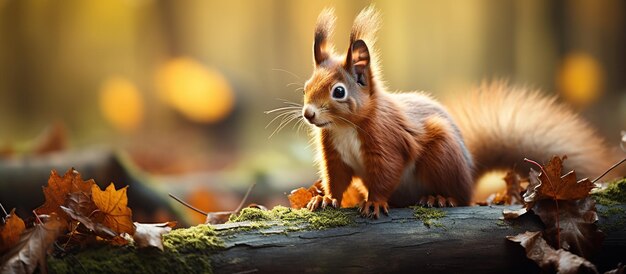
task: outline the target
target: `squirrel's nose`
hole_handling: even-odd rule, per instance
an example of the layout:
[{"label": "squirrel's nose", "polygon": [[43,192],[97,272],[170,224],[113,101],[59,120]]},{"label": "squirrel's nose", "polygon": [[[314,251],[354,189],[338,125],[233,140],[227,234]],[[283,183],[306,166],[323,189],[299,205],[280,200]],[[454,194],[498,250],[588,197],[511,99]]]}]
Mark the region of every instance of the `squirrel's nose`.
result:
[{"label": "squirrel's nose", "polygon": [[315,111],[309,107],[305,107],[304,111],[303,109],[303,114],[304,118],[306,118],[311,123],[315,116]]}]

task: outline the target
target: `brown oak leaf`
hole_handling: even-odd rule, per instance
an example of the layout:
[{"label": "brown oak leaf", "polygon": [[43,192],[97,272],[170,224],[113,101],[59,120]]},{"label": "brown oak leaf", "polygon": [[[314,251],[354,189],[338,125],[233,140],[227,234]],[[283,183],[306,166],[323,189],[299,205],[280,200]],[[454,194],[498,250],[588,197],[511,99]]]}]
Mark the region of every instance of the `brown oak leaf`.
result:
[{"label": "brown oak leaf", "polygon": [[5,222],[0,228],[0,254],[4,252],[12,247],[19,242],[20,236],[25,229],[25,223],[20,217],[15,214],[15,209],[12,209],[10,213],[7,217]]},{"label": "brown oak leaf", "polygon": [[[598,217],[596,211],[594,198],[589,197],[578,200],[560,200],[556,202],[552,200],[543,199],[537,202],[531,210],[540,217],[546,228],[544,232],[544,236],[548,242],[554,246],[558,246],[575,254],[588,258],[600,249],[605,235],[598,228],[596,224]],[[560,243],[557,245],[558,238],[560,238]],[[561,230],[557,233],[557,229]]]},{"label": "brown oak leaf", "polygon": [[135,222],[136,231],[133,237],[134,241],[136,242],[138,247],[142,248],[147,247],[155,247],[163,251],[163,247],[162,236],[170,232],[172,228],[176,226],[177,222],[169,222],[153,224],[148,224]]},{"label": "brown oak leaf", "polygon": [[45,203],[34,211],[38,214],[50,214],[53,212],[63,219],[68,219],[66,213],[59,207],[65,204],[68,194],[75,192],[85,192],[90,193],[92,188],[95,184],[93,179],[83,181],[80,174],[71,167],[62,177],[53,169],[48,180],[48,185],[43,187],[43,190],[45,198]]},{"label": "brown oak leaf", "polygon": [[101,223],[119,234],[126,233],[133,235],[135,231],[132,219],[132,213],[131,209],[127,207],[128,200],[127,197],[127,186],[117,191],[112,183],[103,191],[95,184],[92,187],[92,198],[98,210],[94,215],[96,221]]},{"label": "brown oak leaf", "polygon": [[65,226],[65,222],[54,213],[52,213],[44,224],[36,224],[35,227],[22,234],[19,243],[4,255],[5,259],[0,267],[0,273],[33,273],[39,267],[40,272],[46,273],[46,258],[48,249],[49,249],[63,230]]},{"label": "brown oak leaf", "polygon": [[61,205],[61,209],[73,219],[83,225],[88,229],[96,234],[96,235],[106,239],[111,239],[117,236],[118,234],[110,228],[106,226],[101,223],[94,221],[88,217],[70,208],[65,207]]},{"label": "brown oak leaf", "polygon": [[544,271],[549,272],[556,270],[557,273],[566,274],[572,274],[584,272],[587,273],[599,273],[592,263],[583,258],[562,249],[556,250],[551,247],[541,236],[541,232],[528,232],[514,236],[506,236],[510,241],[517,242],[525,248],[527,257],[537,263]]}]

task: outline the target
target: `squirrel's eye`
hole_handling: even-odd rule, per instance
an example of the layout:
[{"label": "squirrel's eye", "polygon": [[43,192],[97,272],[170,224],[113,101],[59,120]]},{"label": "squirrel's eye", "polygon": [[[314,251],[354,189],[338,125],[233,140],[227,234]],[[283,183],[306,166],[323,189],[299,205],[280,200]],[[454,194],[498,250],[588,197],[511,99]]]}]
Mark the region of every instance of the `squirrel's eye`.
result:
[{"label": "squirrel's eye", "polygon": [[347,92],[345,86],[341,83],[336,83],[331,90],[331,96],[335,99],[341,100],[347,98]]}]

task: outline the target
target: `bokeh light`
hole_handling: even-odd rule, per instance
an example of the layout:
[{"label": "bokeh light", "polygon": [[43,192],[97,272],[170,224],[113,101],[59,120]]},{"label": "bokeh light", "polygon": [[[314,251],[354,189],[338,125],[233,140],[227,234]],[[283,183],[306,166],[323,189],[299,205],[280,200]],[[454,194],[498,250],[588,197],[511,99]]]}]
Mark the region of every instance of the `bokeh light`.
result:
[{"label": "bokeh light", "polygon": [[208,68],[201,64],[189,58],[176,58],[166,63],[157,71],[156,78],[156,84],[159,96],[163,101],[192,121],[203,123],[215,123],[225,118],[232,110],[235,99],[230,85],[221,73],[216,70]]},{"label": "bokeh light", "polygon": [[102,85],[100,92],[99,102],[101,111],[103,116],[112,126],[121,131],[129,131],[137,129],[143,120],[144,116],[144,104],[143,99],[139,91],[133,83],[126,79],[121,77],[113,77],[106,80]]},{"label": "bokeh light", "polygon": [[589,105],[597,100],[603,91],[603,70],[601,66],[595,58],[588,54],[580,52],[575,52],[566,55],[560,68],[557,81],[558,86],[561,93],[565,99],[576,107],[583,108]]},{"label": "bokeh light", "polygon": [[473,201],[484,201],[492,194],[502,191],[506,189],[506,183],[503,178],[505,177],[506,173],[505,171],[494,170],[496,171],[491,171],[485,174],[478,180],[474,194]]}]

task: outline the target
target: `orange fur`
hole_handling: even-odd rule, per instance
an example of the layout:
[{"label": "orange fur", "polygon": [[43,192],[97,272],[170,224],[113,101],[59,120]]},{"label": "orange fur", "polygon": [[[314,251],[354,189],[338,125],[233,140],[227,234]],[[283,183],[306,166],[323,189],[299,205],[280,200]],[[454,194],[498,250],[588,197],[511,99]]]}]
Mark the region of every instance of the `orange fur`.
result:
[{"label": "orange fur", "polygon": [[[354,179],[359,179],[366,190],[366,212],[372,204],[376,215],[380,207],[415,205],[422,196],[439,195],[456,200],[459,205],[468,205],[471,201],[474,177],[489,167],[503,166],[508,168],[526,156],[541,160],[549,158],[554,154],[569,154],[572,165],[585,173],[595,173],[606,162],[584,165],[586,154],[591,154],[599,159],[609,159],[600,138],[576,115],[549,99],[532,92],[522,91],[509,92],[507,86],[497,83],[481,87],[479,91],[463,99],[456,98],[452,115],[439,103],[423,93],[388,93],[382,81],[373,44],[379,16],[372,7],[364,9],[357,17],[350,36],[350,47],[345,56],[337,56],[328,46],[327,39],[335,19],[331,10],[325,10],[318,19],[315,35],[314,52],[315,69],[312,76],[305,84],[303,115],[314,127],[318,148],[320,170],[326,201],[336,200],[341,204],[342,195]],[[573,132],[580,134],[571,145],[565,145],[557,139]],[[346,96],[340,90],[335,94],[337,87],[343,87]],[[310,209],[318,208],[314,202]]]}]

